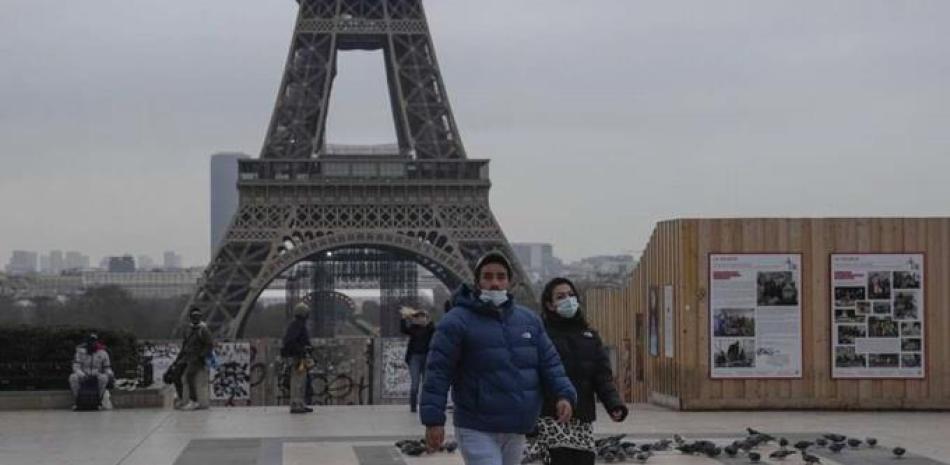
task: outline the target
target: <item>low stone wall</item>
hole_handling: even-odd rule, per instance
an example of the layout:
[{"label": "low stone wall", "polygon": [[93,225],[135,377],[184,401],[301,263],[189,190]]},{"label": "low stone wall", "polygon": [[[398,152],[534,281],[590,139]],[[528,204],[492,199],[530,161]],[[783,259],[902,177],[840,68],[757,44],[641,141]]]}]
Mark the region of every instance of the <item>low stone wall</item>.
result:
[{"label": "low stone wall", "polygon": [[[70,409],[73,404],[73,400],[71,392],[67,390],[51,390],[49,391],[6,391],[0,392],[0,411],[23,410],[43,410]],[[146,408],[163,408],[171,405],[171,397],[161,389],[140,389],[133,391],[111,390],[110,395],[114,408],[119,409]]]}]

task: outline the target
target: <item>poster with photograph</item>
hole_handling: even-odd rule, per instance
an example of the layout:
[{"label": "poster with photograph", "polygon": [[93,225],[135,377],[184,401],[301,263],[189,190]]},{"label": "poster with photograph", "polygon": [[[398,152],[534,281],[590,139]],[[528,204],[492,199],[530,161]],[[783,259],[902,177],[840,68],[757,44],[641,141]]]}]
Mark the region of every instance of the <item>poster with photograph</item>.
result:
[{"label": "poster with photograph", "polygon": [[650,286],[648,294],[648,319],[649,331],[648,333],[650,356],[659,356],[658,313],[658,291],[656,286]]},{"label": "poster with photograph", "polygon": [[831,258],[833,329],[832,333],[833,353],[833,378],[922,378],[924,374],[923,328],[924,320],[924,258],[922,254],[833,254]]},{"label": "poster with photograph", "polygon": [[801,256],[797,254],[712,254],[710,258],[710,302],[709,306],[711,378],[800,378],[802,373],[801,304]]},{"label": "poster with photograph", "polygon": [[673,303],[673,286],[667,284],[664,288],[663,304],[664,306],[664,354],[666,358],[674,358],[674,326]]}]

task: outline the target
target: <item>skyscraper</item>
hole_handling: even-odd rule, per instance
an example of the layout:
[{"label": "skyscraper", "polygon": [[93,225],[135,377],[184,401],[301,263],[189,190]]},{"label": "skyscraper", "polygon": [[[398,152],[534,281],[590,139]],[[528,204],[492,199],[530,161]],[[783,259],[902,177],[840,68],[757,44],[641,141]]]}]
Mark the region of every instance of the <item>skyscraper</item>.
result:
[{"label": "skyscraper", "polygon": [[108,272],[119,273],[130,273],[135,271],[135,262],[132,256],[128,255],[113,257],[109,257],[108,268]]},{"label": "skyscraper", "polygon": [[174,270],[182,268],[182,257],[173,251],[166,251],[163,255],[163,268],[167,270]]},{"label": "skyscraper", "polygon": [[219,153],[211,156],[210,169],[210,248],[212,257],[227,228],[238,205],[238,192],[237,188],[238,174],[238,160],[250,157],[242,153]]},{"label": "skyscraper", "polygon": [[37,272],[37,253],[35,252],[19,250],[15,250],[12,254],[9,263],[6,267],[7,273],[16,275],[33,273]]},{"label": "skyscraper", "polygon": [[79,252],[75,251],[67,251],[65,257],[65,269],[71,270],[75,270],[84,269],[89,267],[89,257],[84,255]]},{"label": "skyscraper", "polygon": [[137,270],[147,271],[151,270],[155,268],[155,262],[150,256],[142,254],[136,257]]},{"label": "skyscraper", "polygon": [[62,251],[58,250],[52,250],[49,255],[49,273],[55,275],[59,275],[66,268],[64,256]]}]

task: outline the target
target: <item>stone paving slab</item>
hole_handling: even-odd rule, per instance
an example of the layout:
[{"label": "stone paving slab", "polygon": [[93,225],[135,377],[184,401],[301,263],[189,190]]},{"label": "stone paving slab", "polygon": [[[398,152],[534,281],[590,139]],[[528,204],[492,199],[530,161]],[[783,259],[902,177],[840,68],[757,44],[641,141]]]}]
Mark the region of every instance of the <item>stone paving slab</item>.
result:
[{"label": "stone paving slab", "polygon": [[[347,465],[380,462],[386,465],[460,465],[459,454],[438,454],[416,458],[393,456],[395,440],[422,437],[423,429],[405,406],[356,406],[352,407],[318,407],[315,414],[290,416],[285,407],[214,408],[208,411],[186,412],[152,409],[83,413],[58,411],[0,412],[0,465],[184,465],[255,464],[281,465],[296,456],[310,464],[332,464]],[[676,432],[693,439],[705,438],[725,443],[743,435],[746,426],[772,433],[786,430],[810,438],[827,431],[862,438],[876,436],[883,446],[905,446],[912,456],[897,462],[887,454],[876,455],[871,451],[851,451],[840,456],[819,452],[823,463],[834,465],[933,465],[950,462],[950,412],[830,412],[822,411],[710,412],[682,413],[644,405],[631,406],[631,416],[622,424],[599,420],[594,430],[603,435],[625,433],[634,438],[654,440]],[[712,461],[698,457],[685,457],[677,453],[657,455],[648,462],[662,465],[716,463],[748,463],[745,459]],[[802,460],[790,458],[783,463],[799,465]],[[333,454],[342,454],[342,459],[333,459]]]}]

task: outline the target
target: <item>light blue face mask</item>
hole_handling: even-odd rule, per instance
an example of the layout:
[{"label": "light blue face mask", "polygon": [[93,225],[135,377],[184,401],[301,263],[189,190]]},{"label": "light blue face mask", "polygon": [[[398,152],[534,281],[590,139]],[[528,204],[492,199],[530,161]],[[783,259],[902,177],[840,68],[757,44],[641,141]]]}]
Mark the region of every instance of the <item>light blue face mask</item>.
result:
[{"label": "light blue face mask", "polygon": [[508,295],[507,291],[503,290],[481,290],[479,296],[480,300],[486,302],[490,302],[497,307],[502,306],[508,299]]},{"label": "light blue face mask", "polygon": [[579,303],[577,297],[572,296],[559,300],[556,304],[556,311],[558,315],[564,318],[573,318],[579,309]]}]

